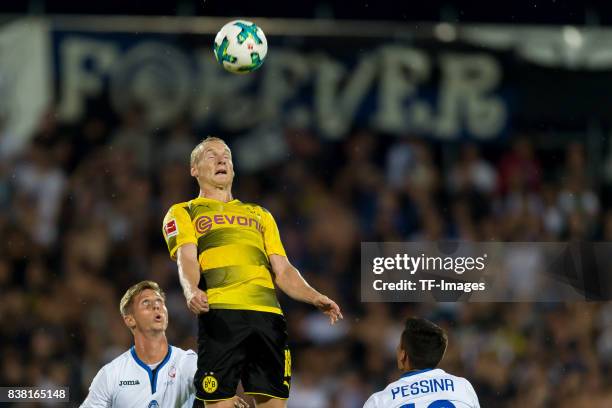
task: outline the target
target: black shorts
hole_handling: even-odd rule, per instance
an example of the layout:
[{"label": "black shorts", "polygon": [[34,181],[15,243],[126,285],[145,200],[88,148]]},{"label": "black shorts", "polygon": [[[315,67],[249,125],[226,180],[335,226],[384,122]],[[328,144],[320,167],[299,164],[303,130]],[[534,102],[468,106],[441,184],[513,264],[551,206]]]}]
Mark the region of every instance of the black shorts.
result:
[{"label": "black shorts", "polygon": [[194,380],[197,399],[211,402],[232,398],[235,394],[240,379],[246,394],[256,394],[283,399],[288,398],[291,379],[291,358],[288,346],[287,326],[284,316],[273,313],[243,310],[212,309],[207,313],[203,313],[199,317],[198,354],[198,367]]}]

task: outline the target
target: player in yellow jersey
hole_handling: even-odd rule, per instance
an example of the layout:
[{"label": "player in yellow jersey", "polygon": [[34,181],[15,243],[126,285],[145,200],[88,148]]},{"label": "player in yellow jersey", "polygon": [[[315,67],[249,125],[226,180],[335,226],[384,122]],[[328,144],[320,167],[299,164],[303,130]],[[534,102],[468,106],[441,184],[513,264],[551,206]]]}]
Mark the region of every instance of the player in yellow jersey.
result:
[{"label": "player in yellow jersey", "polygon": [[336,303],[310,286],[288,260],[273,216],[263,207],[234,199],[231,191],[234,174],[231,151],[224,141],[215,137],[208,137],[195,147],[191,155],[191,176],[195,177],[200,187],[199,196],[193,200],[173,205],[164,219],[163,232],[172,258],[177,261],[179,277],[189,309],[199,316],[198,353],[198,368],[194,381],[198,401],[205,401],[207,407],[221,408],[230,407],[240,379],[246,393],[253,395],[258,407],[271,408],[286,407],[291,378],[291,358],[288,346],[286,322],[275,293],[275,286],[294,299],[313,304],[329,317],[332,325],[343,316]]}]

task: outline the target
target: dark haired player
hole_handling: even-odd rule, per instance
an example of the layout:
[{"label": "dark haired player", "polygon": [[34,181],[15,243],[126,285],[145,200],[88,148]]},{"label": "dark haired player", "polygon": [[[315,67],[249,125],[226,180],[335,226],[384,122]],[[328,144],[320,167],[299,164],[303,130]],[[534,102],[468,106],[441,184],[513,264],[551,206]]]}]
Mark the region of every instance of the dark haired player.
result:
[{"label": "dark haired player", "polygon": [[363,408],[480,408],[477,396],[471,384],[467,379],[449,374],[437,367],[444,355],[447,345],[447,337],[443,329],[428,320],[416,318],[408,318],[397,349],[397,358],[398,368],[404,372],[400,379],[390,384],[382,391],[375,393],[366,402]]}]

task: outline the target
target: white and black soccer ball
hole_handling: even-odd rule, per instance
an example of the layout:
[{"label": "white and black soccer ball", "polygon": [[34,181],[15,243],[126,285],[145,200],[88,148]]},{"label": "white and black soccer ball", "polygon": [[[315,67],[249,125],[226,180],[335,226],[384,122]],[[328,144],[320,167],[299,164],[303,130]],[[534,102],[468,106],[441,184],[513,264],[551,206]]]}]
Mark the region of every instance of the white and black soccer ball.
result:
[{"label": "white and black soccer ball", "polygon": [[263,63],[267,53],[267,41],[263,30],[252,22],[243,20],[236,20],[230,22],[223,26],[216,36],[214,43],[214,53],[217,60],[227,71],[240,74],[251,72],[259,68]]}]

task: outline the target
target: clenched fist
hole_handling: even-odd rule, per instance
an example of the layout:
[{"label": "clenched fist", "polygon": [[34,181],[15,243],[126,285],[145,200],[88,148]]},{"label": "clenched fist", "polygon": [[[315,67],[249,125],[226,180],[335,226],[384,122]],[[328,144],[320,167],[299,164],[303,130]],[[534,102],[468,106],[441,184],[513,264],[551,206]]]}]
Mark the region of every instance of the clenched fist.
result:
[{"label": "clenched fist", "polygon": [[185,295],[186,297],[187,305],[190,311],[197,315],[198,314],[204,313],[209,311],[209,307],[207,294],[203,291],[197,288],[195,288],[189,293]]}]

